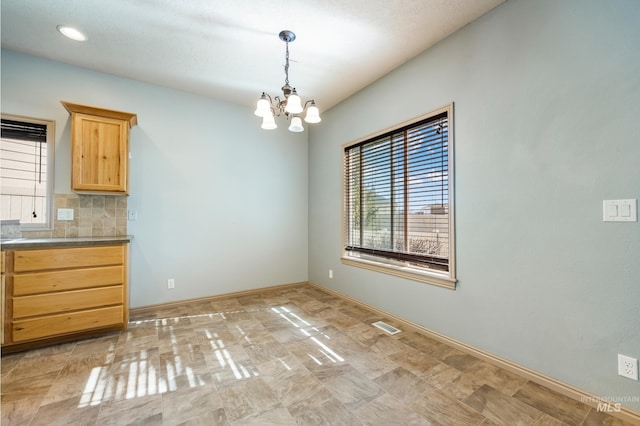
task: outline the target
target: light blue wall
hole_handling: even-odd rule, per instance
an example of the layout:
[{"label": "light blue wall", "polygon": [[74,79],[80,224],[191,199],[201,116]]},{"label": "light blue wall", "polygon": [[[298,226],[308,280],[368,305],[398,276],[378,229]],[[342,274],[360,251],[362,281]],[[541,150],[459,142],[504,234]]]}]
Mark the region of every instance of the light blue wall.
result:
[{"label": "light blue wall", "polygon": [[[633,0],[511,0],[324,114],[323,122],[310,133],[309,268],[310,280],[441,333],[601,396],[640,396],[640,383],[617,376],[617,352],[640,358],[640,223],[602,223],[602,199],[640,198],[640,2]],[[453,291],[341,264],[341,145],[454,101],[455,109],[456,226],[458,289]],[[328,279],[328,269],[334,269],[334,279]],[[638,403],[624,403],[639,410]]]},{"label": "light blue wall", "polygon": [[[143,306],[307,280],[308,154],[306,134],[293,134],[283,129],[267,132],[260,129],[260,121],[250,108],[235,105],[3,50],[2,55],[2,112],[56,120],[56,148],[55,189],[57,193],[70,193],[70,138],[69,115],[58,101],[62,100],[137,113],[139,125],[131,130],[131,164],[129,208],[137,210],[139,220],[129,223],[129,233],[133,235],[131,273],[131,307]],[[167,290],[167,278],[176,279],[176,289]]]}]

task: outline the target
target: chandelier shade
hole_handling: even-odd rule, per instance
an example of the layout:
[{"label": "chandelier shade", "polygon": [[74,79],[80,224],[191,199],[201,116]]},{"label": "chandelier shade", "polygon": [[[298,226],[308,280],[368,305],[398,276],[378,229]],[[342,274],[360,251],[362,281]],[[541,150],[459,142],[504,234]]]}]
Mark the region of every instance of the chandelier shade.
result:
[{"label": "chandelier shade", "polygon": [[274,118],[282,116],[291,121],[288,129],[293,132],[302,132],[304,129],[300,115],[306,113],[304,121],[308,123],[317,123],[321,121],[318,108],[313,99],[303,103],[295,88],[289,85],[289,43],[295,40],[296,36],[292,31],[284,30],[279,33],[279,38],[286,43],[285,69],[285,83],[281,89],[283,93],[282,98],[279,96],[272,97],[264,91],[258,100],[254,114],[263,119],[261,129],[273,129],[278,128]]},{"label": "chandelier shade", "polygon": [[255,115],[259,117],[264,117],[267,115],[272,115],[270,103],[265,94],[264,92],[261,97],[258,101],[257,103],[257,107],[255,111]]},{"label": "chandelier shade", "polygon": [[304,129],[302,125],[302,121],[300,117],[294,116],[291,121],[291,123],[288,129],[292,132],[300,132],[304,131]]},{"label": "chandelier shade", "polygon": [[315,102],[312,101],[310,105],[307,109],[307,112],[304,121],[308,123],[317,123],[321,121],[321,120],[317,106],[315,106]]},{"label": "chandelier shade", "polygon": [[303,110],[300,97],[298,95],[295,88],[292,93],[287,97],[287,103],[285,108],[285,112],[292,114],[297,114],[302,112]]},{"label": "chandelier shade", "polygon": [[263,115],[263,119],[262,123],[261,128],[264,129],[268,130],[277,128],[277,124],[276,123],[273,114],[269,114],[264,116]]}]

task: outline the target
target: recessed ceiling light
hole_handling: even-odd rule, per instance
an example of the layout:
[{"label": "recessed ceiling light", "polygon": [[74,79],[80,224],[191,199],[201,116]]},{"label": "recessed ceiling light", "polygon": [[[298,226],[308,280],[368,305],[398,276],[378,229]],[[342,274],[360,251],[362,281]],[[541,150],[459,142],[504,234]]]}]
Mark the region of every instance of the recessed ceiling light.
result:
[{"label": "recessed ceiling light", "polygon": [[76,41],[86,41],[88,37],[78,30],[72,27],[63,25],[58,25],[57,29],[60,33],[66,37]]}]

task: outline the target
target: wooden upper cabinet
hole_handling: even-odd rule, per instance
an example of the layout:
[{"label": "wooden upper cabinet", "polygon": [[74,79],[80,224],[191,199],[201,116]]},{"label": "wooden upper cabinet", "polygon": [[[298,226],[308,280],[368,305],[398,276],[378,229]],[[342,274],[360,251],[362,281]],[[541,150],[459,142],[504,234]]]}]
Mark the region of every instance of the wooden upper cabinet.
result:
[{"label": "wooden upper cabinet", "polygon": [[102,192],[128,194],[129,188],[129,129],[137,124],[137,115],[132,113],[104,109],[62,101],[60,102],[71,115],[71,153],[72,157],[71,190],[79,192]]}]

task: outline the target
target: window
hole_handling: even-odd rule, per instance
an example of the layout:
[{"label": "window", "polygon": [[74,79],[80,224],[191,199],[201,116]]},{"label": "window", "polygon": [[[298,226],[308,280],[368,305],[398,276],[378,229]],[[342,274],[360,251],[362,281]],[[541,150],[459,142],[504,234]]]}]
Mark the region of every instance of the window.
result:
[{"label": "window", "polygon": [[453,198],[453,150],[452,123],[453,104],[365,139],[344,146],[344,240],[343,263],[371,269],[455,289]]},{"label": "window", "polygon": [[2,220],[19,220],[23,230],[31,230],[50,229],[51,219],[51,208],[53,189],[53,153],[54,121],[2,114],[1,125],[0,152],[0,216]]}]

